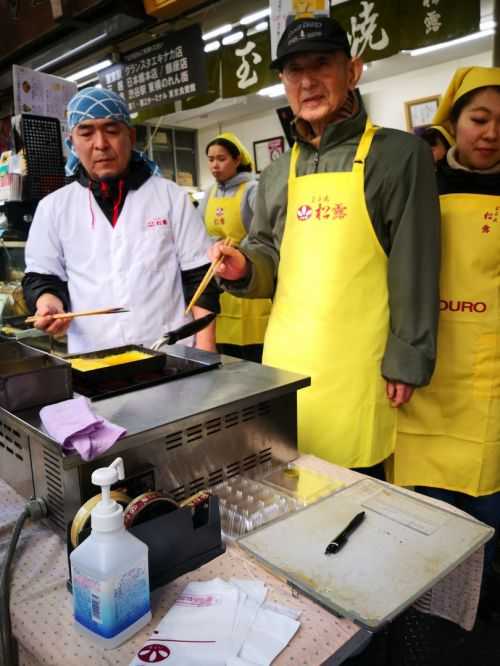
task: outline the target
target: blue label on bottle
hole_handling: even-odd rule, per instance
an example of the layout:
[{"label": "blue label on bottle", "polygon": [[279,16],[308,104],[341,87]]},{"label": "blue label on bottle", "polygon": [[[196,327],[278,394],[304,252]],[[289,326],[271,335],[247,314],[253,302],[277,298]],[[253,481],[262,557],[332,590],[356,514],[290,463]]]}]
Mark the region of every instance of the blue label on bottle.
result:
[{"label": "blue label on bottle", "polygon": [[96,580],[80,571],[78,567],[73,567],[72,572],[74,608],[75,620],[85,628],[105,638],[111,638],[125,630],[150,611],[149,588],[147,567],[134,567],[117,577],[104,581]]}]

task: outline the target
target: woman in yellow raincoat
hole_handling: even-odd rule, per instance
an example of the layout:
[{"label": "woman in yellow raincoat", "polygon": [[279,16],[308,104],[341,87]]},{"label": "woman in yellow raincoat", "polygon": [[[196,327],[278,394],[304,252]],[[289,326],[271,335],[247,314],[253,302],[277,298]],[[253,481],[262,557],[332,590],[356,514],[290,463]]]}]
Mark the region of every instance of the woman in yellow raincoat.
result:
[{"label": "woman in yellow raincoat", "polygon": [[[500,68],[469,67],[457,70],[433,121],[448,128],[457,142],[437,166],[442,222],[442,265],[440,291],[440,322],[436,371],[429,386],[421,389],[411,402],[400,409],[397,442],[394,457],[394,481],[401,485],[413,485],[421,492],[455,505],[499,530],[500,526]],[[485,546],[485,591],[492,590],[494,547],[494,539]],[[500,589],[489,596],[498,595],[497,605],[500,599]]]},{"label": "woman in yellow raincoat", "polygon": [[[234,245],[238,245],[248,233],[253,214],[257,183],[252,173],[254,164],[248,151],[235,134],[227,132],[219,135],[209,142],[206,149],[209,167],[216,182],[207,194],[201,206],[201,211],[208,233],[217,240],[231,238]],[[216,337],[217,347],[220,352],[257,362],[261,361],[264,336],[272,302],[268,299],[242,299],[223,292],[220,299],[221,312],[216,321]]]}]

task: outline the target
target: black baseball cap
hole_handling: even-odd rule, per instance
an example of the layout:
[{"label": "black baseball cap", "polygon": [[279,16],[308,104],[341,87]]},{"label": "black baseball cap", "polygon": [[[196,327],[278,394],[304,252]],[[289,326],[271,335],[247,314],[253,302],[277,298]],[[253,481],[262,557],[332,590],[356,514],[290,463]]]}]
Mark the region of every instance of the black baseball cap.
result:
[{"label": "black baseball cap", "polygon": [[337,20],[324,16],[313,18],[294,19],[286,28],[278,43],[276,59],[271,62],[271,69],[282,69],[286,58],[297,53],[312,52],[331,52],[339,50],[344,51],[349,58],[351,57],[350,46],[346,32]]}]

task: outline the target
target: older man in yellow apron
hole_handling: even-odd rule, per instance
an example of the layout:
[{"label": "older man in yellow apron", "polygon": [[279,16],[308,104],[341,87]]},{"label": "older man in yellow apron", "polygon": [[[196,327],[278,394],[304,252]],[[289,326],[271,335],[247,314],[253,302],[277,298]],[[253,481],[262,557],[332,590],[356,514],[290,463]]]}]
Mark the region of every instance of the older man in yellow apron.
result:
[{"label": "older man in yellow apron", "polygon": [[409,400],[415,387],[429,382],[434,364],[438,302],[439,240],[439,213],[430,149],[413,136],[394,130],[372,127],[356,87],[362,68],[359,59],[352,59],[346,33],[334,19],[324,17],[292,21],[282,36],[273,66],[280,70],[295,120],[297,140],[293,149],[261,174],[253,224],[241,251],[215,246],[213,256],[226,255],[219,274],[226,289],[255,297],[275,294],[264,346],[264,363],[312,376],[312,386],[298,393],[299,448],[333,462],[380,476],[380,464],[392,453],[395,439],[397,407]]}]

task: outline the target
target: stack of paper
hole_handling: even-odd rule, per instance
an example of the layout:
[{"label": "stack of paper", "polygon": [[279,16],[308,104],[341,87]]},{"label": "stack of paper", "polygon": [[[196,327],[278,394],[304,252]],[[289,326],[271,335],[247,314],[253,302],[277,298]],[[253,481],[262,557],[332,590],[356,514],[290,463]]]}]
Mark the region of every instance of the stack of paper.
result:
[{"label": "stack of paper", "polygon": [[266,602],[267,588],[261,581],[232,579],[228,582],[218,579],[206,582],[195,582],[188,584],[151,636],[132,661],[130,666],[143,666],[148,663],[155,663],[168,659],[169,666],[179,665],[188,666],[268,666],[285,647],[300,627],[297,611]]}]

